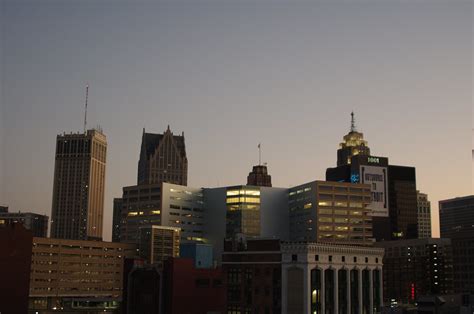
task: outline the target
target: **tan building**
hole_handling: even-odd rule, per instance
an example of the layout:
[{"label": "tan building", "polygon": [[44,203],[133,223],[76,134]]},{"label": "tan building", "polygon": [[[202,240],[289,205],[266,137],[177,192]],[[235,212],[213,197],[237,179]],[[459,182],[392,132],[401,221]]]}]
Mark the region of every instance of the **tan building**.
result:
[{"label": "tan building", "polygon": [[132,257],[137,255],[136,245],[130,244],[96,241],[87,241],[44,238],[33,238],[30,283],[30,310],[42,310],[61,309],[78,310],[84,307],[87,302],[104,303],[103,308],[117,306],[122,296],[123,265],[125,257]]},{"label": "tan building", "polygon": [[290,241],[300,241],[323,242],[368,245],[373,244],[371,211],[368,207],[371,202],[370,186],[366,184],[355,184],[342,182],[314,181],[289,189],[289,201]]},{"label": "tan building", "polygon": [[428,199],[428,195],[417,190],[417,204],[418,238],[431,238],[431,205]]},{"label": "tan building", "polygon": [[89,239],[102,240],[105,179],[106,156],[107,144],[105,135],[100,130],[87,130],[86,133],[63,134],[57,136],[53,193],[51,228],[51,238],[85,240]]},{"label": "tan building", "polygon": [[156,264],[161,268],[164,262],[170,257],[179,257],[180,241],[180,228],[168,227],[153,225],[149,225],[151,226],[141,227],[140,230],[139,245],[140,257],[144,258],[149,264]]}]

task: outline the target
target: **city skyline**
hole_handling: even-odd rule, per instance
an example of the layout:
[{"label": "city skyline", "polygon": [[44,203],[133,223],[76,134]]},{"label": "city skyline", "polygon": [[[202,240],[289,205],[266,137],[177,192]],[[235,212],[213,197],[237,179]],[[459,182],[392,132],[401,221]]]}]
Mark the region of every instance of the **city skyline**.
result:
[{"label": "city skyline", "polygon": [[[108,140],[104,232],[104,240],[111,239],[113,198],[122,196],[122,187],[135,184],[142,129],[155,133],[165,132],[168,123],[174,134],[185,134],[189,166],[188,185],[213,187],[244,184],[249,171],[258,163],[257,143],[262,143],[262,161],[267,162],[274,187],[288,187],[324,178],[325,168],[336,166],[338,144],[350,128],[350,111],[355,110],[357,130],[363,132],[374,156],[387,156],[392,164],[417,167],[417,189],[427,194],[432,204],[433,235],[438,236],[437,200],[472,194],[469,178],[472,158],[468,152],[472,120],[471,87],[470,2],[458,1],[457,5],[384,3],[380,4],[299,4],[295,6],[248,4],[253,10],[241,11],[245,4],[209,4],[201,6],[164,3],[132,7],[125,2],[112,7],[103,4],[63,6],[58,2],[41,3],[5,1],[3,11],[2,96],[0,174],[0,202],[9,205],[12,211],[33,211],[51,216],[55,136],[64,132],[80,132],[82,128],[86,81],[90,84],[88,126],[101,125]],[[401,18],[407,25],[392,26]]]}]

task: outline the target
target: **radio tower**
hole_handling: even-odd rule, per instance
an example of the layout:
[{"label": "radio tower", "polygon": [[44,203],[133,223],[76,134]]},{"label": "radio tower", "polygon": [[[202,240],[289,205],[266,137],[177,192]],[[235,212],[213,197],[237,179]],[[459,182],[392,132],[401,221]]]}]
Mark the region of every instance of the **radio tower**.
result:
[{"label": "radio tower", "polygon": [[86,88],[86,94],[85,107],[84,124],[84,133],[86,133],[87,123],[87,113],[88,97],[88,92],[89,86],[87,83]]}]

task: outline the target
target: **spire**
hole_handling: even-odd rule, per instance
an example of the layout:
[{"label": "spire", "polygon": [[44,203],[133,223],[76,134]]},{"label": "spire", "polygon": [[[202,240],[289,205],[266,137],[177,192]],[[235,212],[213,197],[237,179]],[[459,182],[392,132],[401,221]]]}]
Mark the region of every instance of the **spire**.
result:
[{"label": "spire", "polygon": [[87,129],[87,114],[88,98],[88,94],[89,86],[87,83],[86,88],[86,94],[85,105],[84,122],[84,133],[86,133]]},{"label": "spire", "polygon": [[354,113],[352,110],[351,115],[351,132],[356,132],[355,122]]}]

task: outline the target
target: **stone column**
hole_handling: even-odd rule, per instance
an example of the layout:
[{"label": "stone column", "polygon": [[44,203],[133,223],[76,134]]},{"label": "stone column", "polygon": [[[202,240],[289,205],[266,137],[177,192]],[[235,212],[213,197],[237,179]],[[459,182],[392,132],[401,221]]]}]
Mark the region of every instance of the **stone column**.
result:
[{"label": "stone column", "polygon": [[307,263],[303,265],[303,291],[304,295],[303,299],[304,307],[303,305],[304,310],[304,314],[308,313],[309,314],[311,311],[311,273],[309,267],[309,263],[308,265]]},{"label": "stone column", "polygon": [[347,314],[349,314],[351,310],[351,291],[350,286],[351,288],[350,273],[350,269],[344,269],[346,273],[346,281],[347,301],[346,299],[347,305],[347,310],[348,310]]},{"label": "stone column", "polygon": [[382,268],[380,269],[379,270],[379,285],[380,293],[379,291],[380,297],[380,308],[382,308],[383,304],[383,272]]},{"label": "stone column", "polygon": [[374,299],[373,288],[373,269],[369,269],[369,296],[370,302],[369,300],[370,309],[369,313],[372,314],[375,312],[373,310],[374,306],[374,302],[373,297]]},{"label": "stone column", "polygon": [[281,277],[282,275],[281,292],[281,299],[282,313],[286,313],[288,312],[287,305],[288,298],[287,293],[288,280],[287,271],[287,266],[283,264],[282,267],[282,272]]},{"label": "stone column", "polygon": [[339,313],[339,309],[338,302],[339,298],[338,291],[339,293],[338,284],[338,268],[333,268],[334,274],[334,313],[337,314]]},{"label": "stone column", "polygon": [[357,269],[358,273],[358,292],[359,310],[359,314],[362,314],[363,312],[363,305],[362,298],[363,294],[362,285],[362,269]]},{"label": "stone column", "polygon": [[[323,268],[319,269],[321,270],[321,312],[324,314],[325,314],[325,268]],[[283,311],[282,313],[284,313]]]}]

